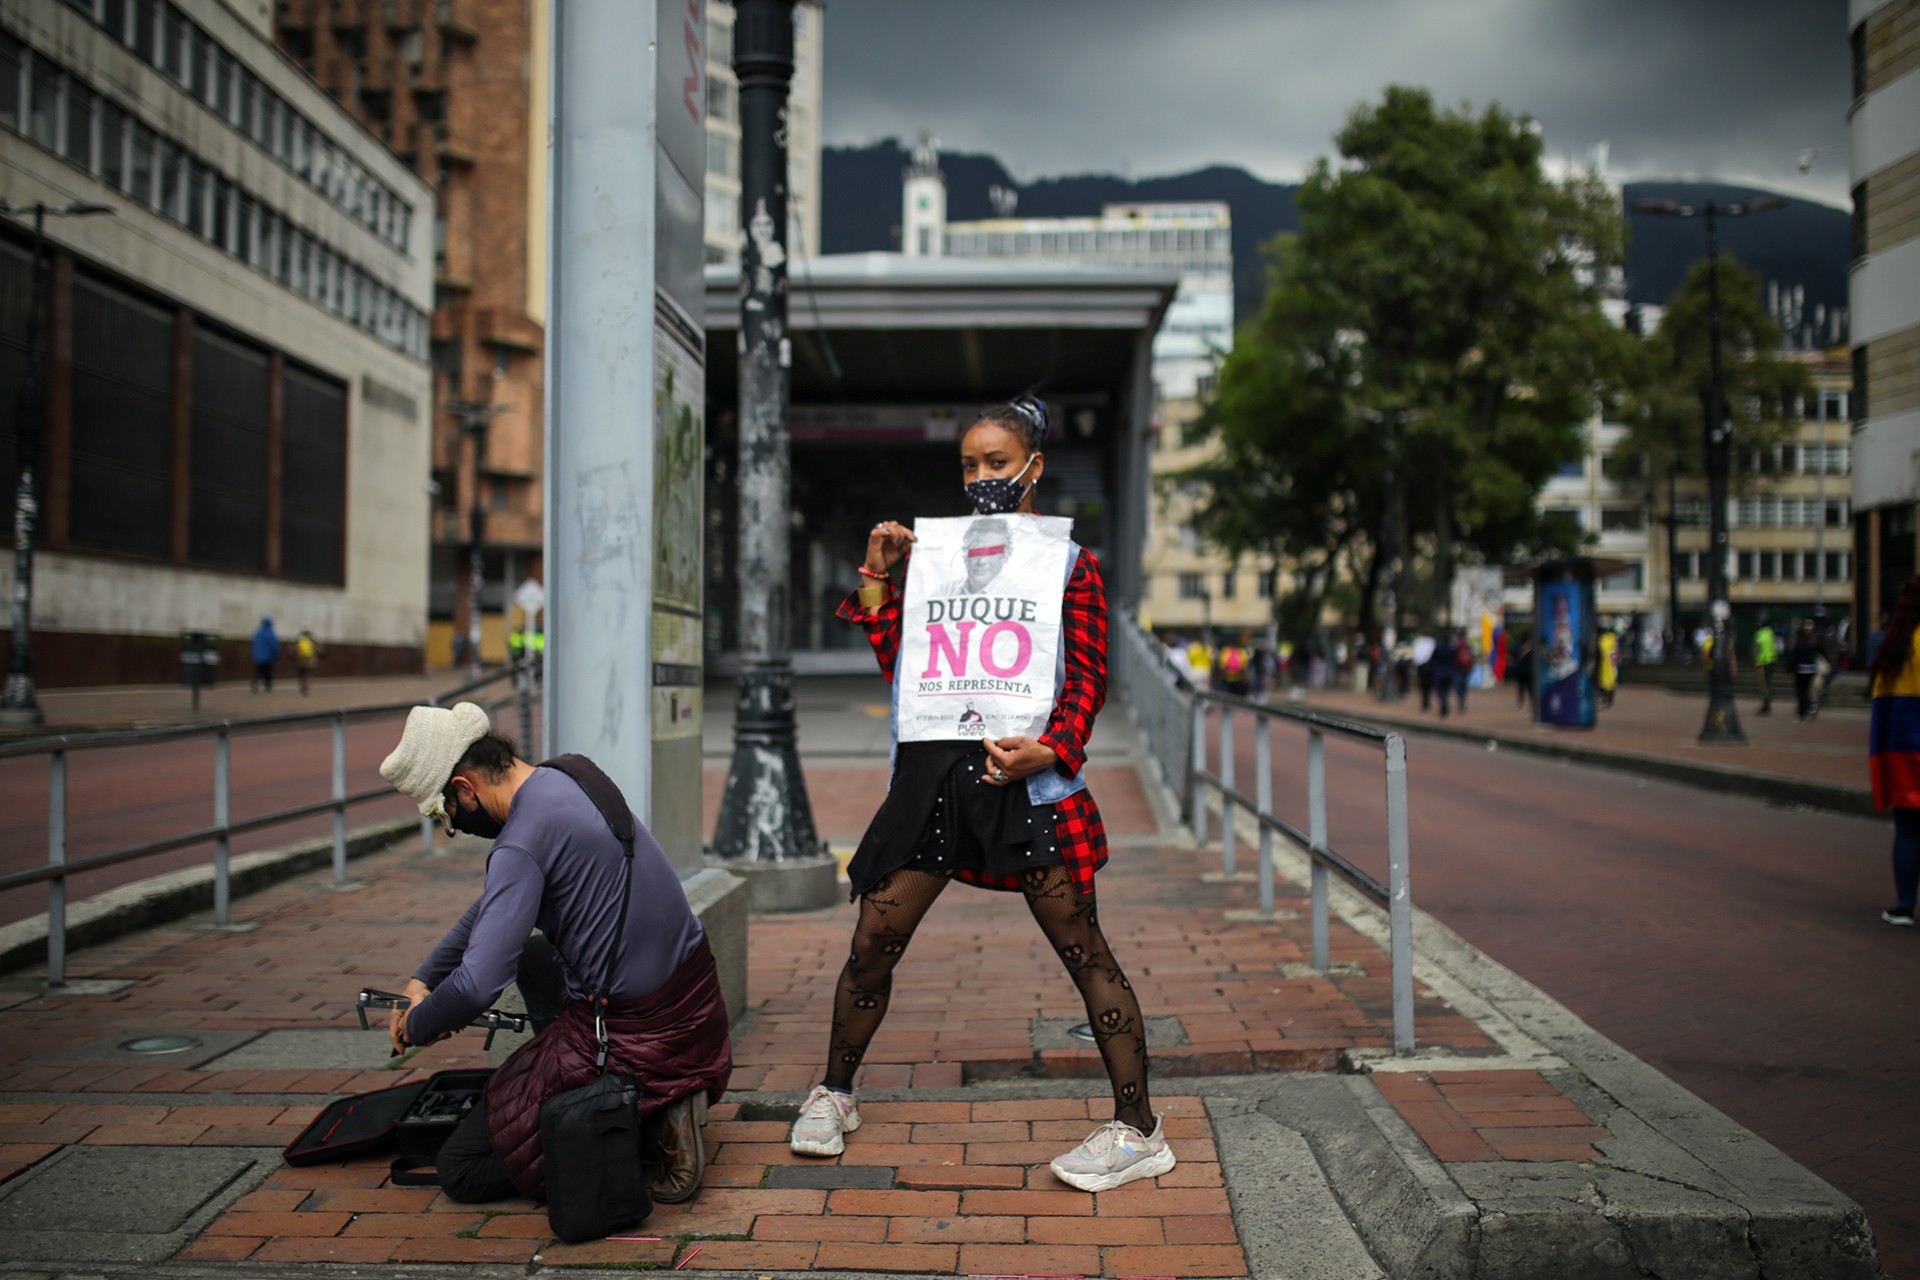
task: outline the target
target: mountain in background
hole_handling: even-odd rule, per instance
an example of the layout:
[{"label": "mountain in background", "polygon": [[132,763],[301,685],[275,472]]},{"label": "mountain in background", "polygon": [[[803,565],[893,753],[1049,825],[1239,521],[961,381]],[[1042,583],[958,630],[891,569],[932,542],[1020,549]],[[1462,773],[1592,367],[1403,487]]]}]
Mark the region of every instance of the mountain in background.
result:
[{"label": "mountain in background", "polygon": [[[942,153],[950,220],[969,221],[995,217],[989,189],[998,186],[1018,192],[1017,217],[1090,216],[1109,203],[1222,201],[1231,206],[1236,316],[1244,319],[1257,313],[1264,290],[1265,265],[1259,249],[1277,233],[1297,230],[1296,184],[1266,182],[1236,167],[1214,166],[1179,175],[1139,179],[1107,175],[1072,176],[1020,183],[990,154]],[[1851,232],[1846,210],[1785,196],[1788,207],[1720,223],[1721,247],[1784,291],[1804,288],[1804,317],[1811,325],[1818,309],[1845,308]],[[897,139],[860,147],[823,150],[822,253],[898,250],[903,175],[911,156]],[[1701,221],[1632,214],[1627,268],[1629,301],[1663,305],[1705,249]],[[1716,184],[1654,181],[1625,184],[1624,200],[1669,199],[1685,204],[1735,201],[1775,192]]]}]

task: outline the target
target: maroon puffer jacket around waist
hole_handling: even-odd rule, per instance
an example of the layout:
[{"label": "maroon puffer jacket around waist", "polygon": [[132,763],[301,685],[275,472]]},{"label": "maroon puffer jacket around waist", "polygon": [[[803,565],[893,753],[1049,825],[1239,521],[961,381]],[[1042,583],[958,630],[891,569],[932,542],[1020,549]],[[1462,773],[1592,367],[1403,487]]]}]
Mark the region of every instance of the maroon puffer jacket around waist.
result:
[{"label": "maroon puffer jacket around waist", "polygon": [[[704,938],[661,989],[646,998],[611,1003],[607,1020],[610,1048],[608,1070],[635,1076],[642,1092],[641,1111],[643,1116],[704,1089],[713,1103],[725,1093],[732,1065],[727,1015],[712,952]],[[569,999],[553,1024],[515,1052],[489,1080],[485,1101],[489,1134],[495,1152],[520,1192],[535,1200],[544,1200],[544,1169],[539,1110],[549,1097],[590,1083],[598,1076],[592,1011],[589,1002]]]}]

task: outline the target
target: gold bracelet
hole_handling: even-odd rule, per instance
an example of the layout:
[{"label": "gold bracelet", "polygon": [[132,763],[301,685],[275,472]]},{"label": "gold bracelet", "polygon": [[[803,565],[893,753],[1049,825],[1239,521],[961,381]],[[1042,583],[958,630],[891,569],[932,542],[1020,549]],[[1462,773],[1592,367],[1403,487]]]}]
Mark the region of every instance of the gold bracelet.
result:
[{"label": "gold bracelet", "polygon": [[885,603],[888,597],[887,584],[876,582],[862,583],[858,590],[858,597],[862,606],[873,611]]}]

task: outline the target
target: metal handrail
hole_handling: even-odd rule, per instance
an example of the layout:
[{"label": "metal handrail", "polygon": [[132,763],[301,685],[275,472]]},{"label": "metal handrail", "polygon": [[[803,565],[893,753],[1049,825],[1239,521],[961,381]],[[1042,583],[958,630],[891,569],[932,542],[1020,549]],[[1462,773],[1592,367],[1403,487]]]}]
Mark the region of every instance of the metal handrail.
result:
[{"label": "metal handrail", "polygon": [[[281,715],[219,719],[145,728],[106,730],[77,734],[54,735],[0,744],[0,760],[48,753],[55,750],[77,750],[190,739],[223,730],[229,733],[248,733],[327,723],[342,715],[349,720],[373,719],[410,711],[419,702],[403,701],[330,710],[287,713]],[[435,696],[428,701],[436,706],[514,677],[531,669],[531,663],[522,662]]]},{"label": "metal handrail", "polygon": [[[1325,972],[1329,966],[1329,874],[1337,875],[1364,897],[1385,908],[1388,916],[1394,1049],[1407,1054],[1415,1048],[1405,742],[1400,734],[1283,704],[1270,706],[1232,695],[1198,690],[1137,624],[1115,626],[1112,653],[1123,676],[1143,662],[1158,688],[1129,680],[1137,714],[1169,722],[1161,727],[1171,731],[1177,712],[1138,705],[1148,698],[1183,703],[1190,720],[1184,731],[1187,761],[1178,773],[1162,758],[1167,780],[1183,787],[1183,806],[1198,845],[1208,844],[1206,788],[1220,795],[1222,868],[1228,876],[1236,874],[1235,812],[1242,811],[1253,819],[1258,853],[1260,914],[1274,916],[1273,836],[1278,835],[1303,851],[1309,858],[1313,968]],[[1389,880],[1385,885],[1331,847],[1327,838],[1325,740],[1328,735],[1366,743],[1384,750]],[[1271,731],[1275,720],[1302,725],[1307,731],[1308,830],[1303,831],[1274,812]],[[1242,712],[1254,717],[1256,789],[1250,796],[1235,779],[1234,720]],[[1217,771],[1208,767],[1206,719],[1210,707],[1220,714],[1220,761]]]},{"label": "metal handrail", "polygon": [[[214,844],[214,916],[219,928],[230,923],[230,841],[234,836],[329,812],[333,814],[332,865],[334,884],[345,883],[347,808],[393,794],[388,787],[346,793],[345,730],[347,723],[410,712],[419,702],[397,702],[333,710],[199,722],[195,724],[55,736],[0,746],[0,760],[44,755],[49,759],[48,860],[44,866],[0,875],[0,892],[41,883],[48,884],[48,985],[65,984],[67,883],[70,876],[210,841]],[[114,746],[143,745],[211,737],[215,745],[214,822],[209,826],[115,849],[73,862],[67,860],[67,769],[69,752]],[[332,795],[326,799],[239,820],[230,818],[230,744],[233,736],[321,725],[332,726]],[[532,746],[532,711],[541,660],[533,657],[428,699],[426,705],[440,705],[511,679],[516,692],[484,703],[489,711],[518,700],[524,748]],[[433,820],[421,818],[422,844],[432,849]]]}]

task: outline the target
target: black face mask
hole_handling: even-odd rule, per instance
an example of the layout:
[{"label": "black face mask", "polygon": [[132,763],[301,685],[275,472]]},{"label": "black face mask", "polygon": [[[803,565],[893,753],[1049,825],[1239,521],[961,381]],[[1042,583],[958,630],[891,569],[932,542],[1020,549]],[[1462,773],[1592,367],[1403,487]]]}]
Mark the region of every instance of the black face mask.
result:
[{"label": "black face mask", "polygon": [[472,808],[458,807],[452,804],[447,805],[449,825],[458,832],[489,840],[497,838],[505,825],[476,802]]}]

